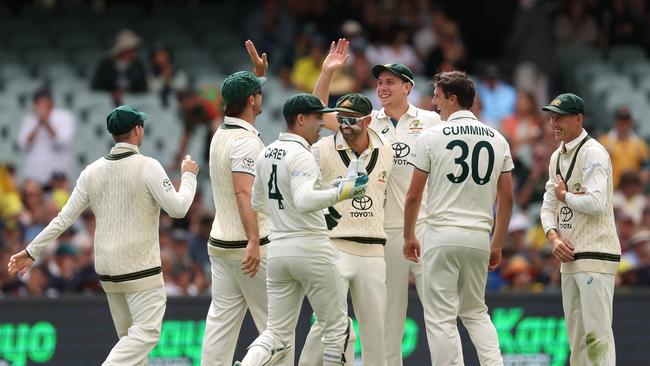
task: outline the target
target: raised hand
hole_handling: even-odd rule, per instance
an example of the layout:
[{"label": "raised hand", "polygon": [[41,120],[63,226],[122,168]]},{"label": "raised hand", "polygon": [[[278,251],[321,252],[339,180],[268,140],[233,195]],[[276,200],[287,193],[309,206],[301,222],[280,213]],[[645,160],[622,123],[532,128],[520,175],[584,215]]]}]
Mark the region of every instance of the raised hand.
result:
[{"label": "raised hand", "polygon": [[266,53],[262,53],[261,58],[258,53],[255,47],[254,43],[250,40],[245,40],[245,46],[247,51],[250,57],[253,67],[253,71],[256,76],[260,77],[265,75],[268,68],[268,62]]},{"label": "raised hand", "polygon": [[347,50],[349,46],[349,41],[344,38],[340,38],[337,42],[332,41],[329,52],[325,59],[324,59],[322,67],[324,71],[335,71],[342,68],[347,64],[349,57]]}]

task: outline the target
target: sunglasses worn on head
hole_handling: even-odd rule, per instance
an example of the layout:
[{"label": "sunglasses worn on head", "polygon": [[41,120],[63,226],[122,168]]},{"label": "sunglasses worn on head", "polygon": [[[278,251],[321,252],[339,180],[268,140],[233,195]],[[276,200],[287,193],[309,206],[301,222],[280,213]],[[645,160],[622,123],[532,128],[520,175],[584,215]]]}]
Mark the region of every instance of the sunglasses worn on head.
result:
[{"label": "sunglasses worn on head", "polygon": [[338,122],[342,124],[346,124],[351,126],[355,125],[366,117],[366,116],[361,117],[357,117],[343,116],[337,115],[336,117]]}]

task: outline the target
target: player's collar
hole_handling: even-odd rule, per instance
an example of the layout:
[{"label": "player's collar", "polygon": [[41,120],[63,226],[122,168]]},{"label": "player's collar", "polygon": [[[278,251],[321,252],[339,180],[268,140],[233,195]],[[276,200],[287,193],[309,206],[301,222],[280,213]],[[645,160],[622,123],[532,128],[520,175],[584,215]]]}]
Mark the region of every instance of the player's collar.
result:
[{"label": "player's collar", "polygon": [[242,119],[234,117],[226,116],[224,118],[224,125],[228,126],[239,127],[251,132],[252,132],[259,136],[261,134],[255,128],[255,127],[248,122]]},{"label": "player's collar", "polygon": [[560,148],[560,152],[563,153],[563,154],[576,148],[576,146],[580,144],[583,139],[587,136],[587,134],[586,130],[582,129],[582,131],[580,135],[575,139],[567,143],[562,142]]},{"label": "player's collar", "polygon": [[282,132],[284,133],[280,133],[279,138],[280,141],[289,141],[296,142],[303,146],[304,148],[308,150],[310,149],[310,145],[307,141],[307,140],[300,136],[299,135],[287,132]]},{"label": "player's collar", "polygon": [[132,152],[139,153],[139,149],[138,146],[129,143],[123,142],[119,142],[114,145],[110,152],[112,154],[118,154],[126,152]]},{"label": "player's collar", "polygon": [[[413,105],[414,104],[408,103],[408,108],[405,114],[411,117],[417,117],[418,113],[418,108]],[[384,108],[383,108],[379,110],[377,114],[377,118],[390,118],[386,113]]]},{"label": "player's collar", "polygon": [[453,113],[448,117],[447,121],[450,122],[454,120],[462,119],[467,118],[477,120],[475,116],[471,111],[467,110],[460,110]]}]

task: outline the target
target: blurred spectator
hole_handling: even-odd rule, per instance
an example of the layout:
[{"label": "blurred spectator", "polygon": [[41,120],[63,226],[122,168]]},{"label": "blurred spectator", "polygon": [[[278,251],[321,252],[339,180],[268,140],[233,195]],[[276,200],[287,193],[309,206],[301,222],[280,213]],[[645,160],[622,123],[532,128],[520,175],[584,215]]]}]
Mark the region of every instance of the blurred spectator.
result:
[{"label": "blurred spectator", "polygon": [[23,287],[18,292],[18,296],[21,297],[39,298],[46,297],[50,298],[58,297],[59,293],[57,289],[50,287],[49,273],[44,265],[37,265],[32,267],[26,275],[21,280],[25,281]]},{"label": "blurred spectator", "polygon": [[557,16],[554,27],[555,29],[555,44],[556,56],[561,60],[567,51],[578,46],[595,46],[599,36],[599,32],[596,21],[593,16],[589,13],[586,4],[586,0],[568,0],[564,2],[565,6],[564,12]]},{"label": "blurred spectator", "polygon": [[31,178],[42,184],[46,184],[54,172],[63,172],[69,175],[72,155],[72,150],[75,127],[74,115],[67,110],[54,107],[52,97],[48,89],[39,89],[34,93],[33,98],[34,113],[27,114],[23,119],[21,128],[18,137],[18,144],[25,155],[25,160],[19,174],[24,178]]},{"label": "blurred spectator", "polygon": [[485,67],[480,80],[477,84],[477,91],[481,99],[483,108],[481,114],[483,122],[498,129],[503,118],[513,113],[515,109],[516,95],[515,89],[501,78],[500,71],[497,65],[491,64]]},{"label": "blurred spectator", "polygon": [[632,8],[627,0],[611,0],[609,8],[606,9],[603,15],[603,33],[607,37],[606,42],[607,47],[624,44],[640,44],[640,38],[638,18],[641,14],[635,14]]},{"label": "blurred spectator", "polygon": [[433,4],[432,7],[428,13],[422,14],[423,20],[425,23],[423,27],[416,31],[413,37],[413,44],[421,60],[424,60],[439,43],[439,39],[442,27],[448,21],[447,16],[442,7],[437,4]]},{"label": "blurred spectator", "polygon": [[22,205],[18,188],[15,169],[11,164],[0,164],[0,220],[9,220],[17,216],[22,211]]},{"label": "blurred spectator", "polygon": [[198,227],[196,233],[191,233],[188,239],[188,243],[190,256],[193,263],[199,266],[204,274],[210,276],[211,266],[209,256],[206,248],[212,226],[212,223],[214,219],[212,215],[207,215],[203,214],[200,218]]},{"label": "blurred spectator", "polygon": [[300,57],[295,61],[291,70],[291,81],[294,86],[300,90],[311,93],[312,92],[320,74],[322,62],[325,56],[325,41],[321,35],[311,36],[308,47],[308,53],[305,55]]},{"label": "blurred spectator", "polygon": [[532,148],[535,142],[541,138],[544,121],[534,95],[526,90],[518,90],[514,113],[504,118],[501,123],[500,130],[507,139],[510,145],[511,154],[527,166],[530,167],[532,163]]},{"label": "blurred spectator", "polygon": [[48,184],[51,198],[55,205],[60,209],[64,206],[68,199],[70,195],[70,183],[67,176],[63,173],[59,172],[54,172],[52,175]]},{"label": "blurred spectator", "polygon": [[375,81],[371,74],[368,70],[371,69],[371,65],[365,54],[365,49],[367,46],[367,40],[360,38],[350,42],[351,60],[351,69],[352,77],[354,80],[354,90],[362,91],[374,88],[375,84]]},{"label": "blurred spectator", "polygon": [[524,256],[516,255],[508,260],[508,262],[503,264],[504,268],[502,274],[503,278],[509,282],[508,290],[515,292],[527,292],[532,290],[533,278],[532,270],[529,261]]},{"label": "blurred spectator", "polygon": [[538,0],[519,0],[519,8],[515,17],[514,24],[507,39],[504,58],[511,60],[514,64],[514,84],[517,89],[532,91],[538,100],[548,100],[548,77],[551,73],[552,61],[551,27],[549,14],[546,3]]},{"label": "blurred spectator", "polygon": [[424,74],[430,77],[440,72],[444,72],[458,70],[463,71],[467,71],[467,58],[465,46],[461,37],[460,32],[456,23],[452,21],[447,21],[441,29],[439,44],[428,54],[424,60]]},{"label": "blurred spectator", "polygon": [[613,204],[614,208],[632,218],[637,225],[641,223],[643,213],[646,203],[646,198],[643,194],[643,187],[638,172],[626,172],[621,177],[618,190],[614,192],[613,199]]},{"label": "blurred spectator", "polygon": [[617,189],[621,177],[624,173],[630,171],[640,173],[642,167],[647,161],[649,157],[649,152],[647,143],[640,137],[635,134],[633,130],[634,124],[630,110],[626,107],[620,107],[615,114],[615,119],[613,128],[607,133],[600,136],[599,141],[609,152],[612,163],[612,176],[614,188]]},{"label": "blurred spectator", "polygon": [[23,241],[30,242],[41,231],[45,228],[45,226],[58,214],[58,209],[54,203],[46,197],[40,184],[34,180],[28,179],[23,182],[21,194],[21,198],[24,208],[19,217],[19,221],[24,228]]},{"label": "blurred spectator", "polygon": [[188,89],[179,92],[177,96],[179,103],[179,114],[183,127],[183,132],[178,143],[178,149],[175,155],[174,162],[181,160],[185,154],[187,154],[188,143],[196,129],[200,126],[205,125],[206,127],[203,152],[203,163],[207,166],[209,155],[209,146],[211,141],[212,135],[220,125],[223,114],[219,111],[215,102],[201,96],[194,91]]},{"label": "blurred spectator", "polygon": [[634,220],[632,217],[621,211],[615,211],[616,225],[617,233],[621,246],[621,250],[623,254],[624,254],[631,249],[631,239],[633,235],[636,228]]},{"label": "blurred spectator", "polygon": [[548,167],[552,150],[543,143],[540,142],[533,144],[532,161],[530,168],[522,166],[516,180],[517,203],[522,210],[527,210],[532,204],[536,212],[539,207],[536,206],[543,201],[543,196],[546,190],[545,183],[548,179]]},{"label": "blurred spectator", "polygon": [[380,45],[376,54],[372,56],[368,55],[368,58],[371,64],[378,64],[399,63],[407,66],[415,73],[419,73],[423,71],[423,66],[414,49],[409,42],[409,37],[408,28],[400,25],[396,25],[391,28],[389,43]]},{"label": "blurred spectator", "polygon": [[634,232],[629,241],[630,246],[630,250],[623,254],[621,260],[625,260],[629,262],[634,268],[637,268],[643,264],[643,262],[647,261],[647,252],[646,247],[650,242],[650,230],[645,229],[641,229]]},{"label": "blurred spectator", "polygon": [[142,93],[147,91],[147,77],[144,65],[138,57],[138,52],[141,42],[140,38],[131,30],[122,30],[116,34],[115,42],[109,53],[108,57],[101,60],[97,66],[91,81],[91,89],[109,92],[111,93],[115,105],[121,105],[124,92],[137,93]]},{"label": "blurred spectator", "polygon": [[48,261],[47,267],[50,277],[48,287],[54,288],[59,292],[69,292],[72,290],[71,285],[77,269],[77,265],[76,263],[79,253],[78,249],[65,241],[61,241],[52,259]]},{"label": "blurred spectator", "polygon": [[161,100],[161,104],[166,108],[169,104],[169,98],[179,91],[187,89],[189,84],[187,75],[184,70],[178,68],[174,63],[172,50],[160,43],[153,46],[150,56],[152,74],[149,80],[149,86],[152,91],[160,96]]},{"label": "blurred spectator", "polygon": [[257,6],[254,12],[247,18],[246,31],[248,38],[254,40],[259,50],[273,50],[275,59],[272,65],[274,72],[280,67],[288,67],[292,64],[289,59],[293,42],[295,38],[293,19],[282,7],[280,0],[262,0],[262,6]]}]

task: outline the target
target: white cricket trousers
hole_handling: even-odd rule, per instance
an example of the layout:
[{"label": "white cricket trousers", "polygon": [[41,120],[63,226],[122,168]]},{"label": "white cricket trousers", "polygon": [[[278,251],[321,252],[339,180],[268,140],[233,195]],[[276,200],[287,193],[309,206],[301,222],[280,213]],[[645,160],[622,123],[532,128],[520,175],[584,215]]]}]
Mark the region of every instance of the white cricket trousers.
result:
[{"label": "white cricket trousers", "polygon": [[159,341],[163,319],[166,307],[166,295],[163,285],[142,292],[124,293],[106,293],[111,314],[119,339],[118,343],[113,347],[102,366],[111,366],[146,365],[149,352],[154,348]]},{"label": "white cricket trousers", "polygon": [[[457,318],[460,317],[476,349],[481,366],[502,366],[503,362],[500,352],[497,333],[488,313],[484,299],[490,251],[467,247],[431,245],[425,243],[422,257],[424,289],[422,297],[428,341],[433,366],[460,366],[464,365],[460,337],[457,326]],[[425,239],[435,243],[435,238],[428,235]]]},{"label": "white cricket trousers", "polygon": [[615,366],[615,345],[612,327],[613,298],[615,285],[615,275],[595,272],[580,272],[576,273],[562,273],[561,277],[563,305],[566,322],[567,333],[571,350],[570,361],[570,366]]},{"label": "white cricket trousers", "polygon": [[[385,330],[385,343],[387,362],[387,366],[402,366],[402,343],[408,303],[409,275],[414,276],[417,293],[422,300],[422,270],[421,265],[405,259],[403,252],[403,227],[394,229],[385,229],[387,240],[385,247],[386,279],[386,296],[387,300]],[[425,226],[423,223],[416,226],[416,236],[422,244]]]},{"label": "white cricket trousers", "polygon": [[[367,366],[385,366],[386,358],[384,343],[384,330],[386,299],[386,265],[383,257],[370,257],[354,255],[339,251],[340,255],[337,263],[346,287],[350,292],[358,323],[362,349],[362,365]],[[318,366],[322,365],[323,346],[321,341],[322,329],[319,323],[315,322],[310,330],[300,356],[299,366]],[[354,359],[354,343],[348,345],[346,352],[346,359],[350,361]]]},{"label": "white cricket trousers", "polygon": [[254,278],[244,274],[241,268],[241,261],[210,256],[211,263],[212,281],[211,287],[212,299],[206,318],[206,324],[202,346],[201,365],[208,366],[231,366],[233,362],[233,357],[242,323],[248,309],[260,334],[265,328],[267,319],[266,272],[267,268],[266,259],[260,260],[260,267]]},{"label": "white cricket trousers", "polygon": [[267,282],[269,318],[267,328],[254,343],[275,344],[287,345],[293,339],[303,299],[306,295],[323,329],[322,339],[324,346],[323,361],[325,365],[343,365],[342,356],[346,348],[350,331],[349,326],[347,312],[346,289],[343,280],[335,263],[323,258],[314,257],[286,256],[268,258],[268,273]]}]

